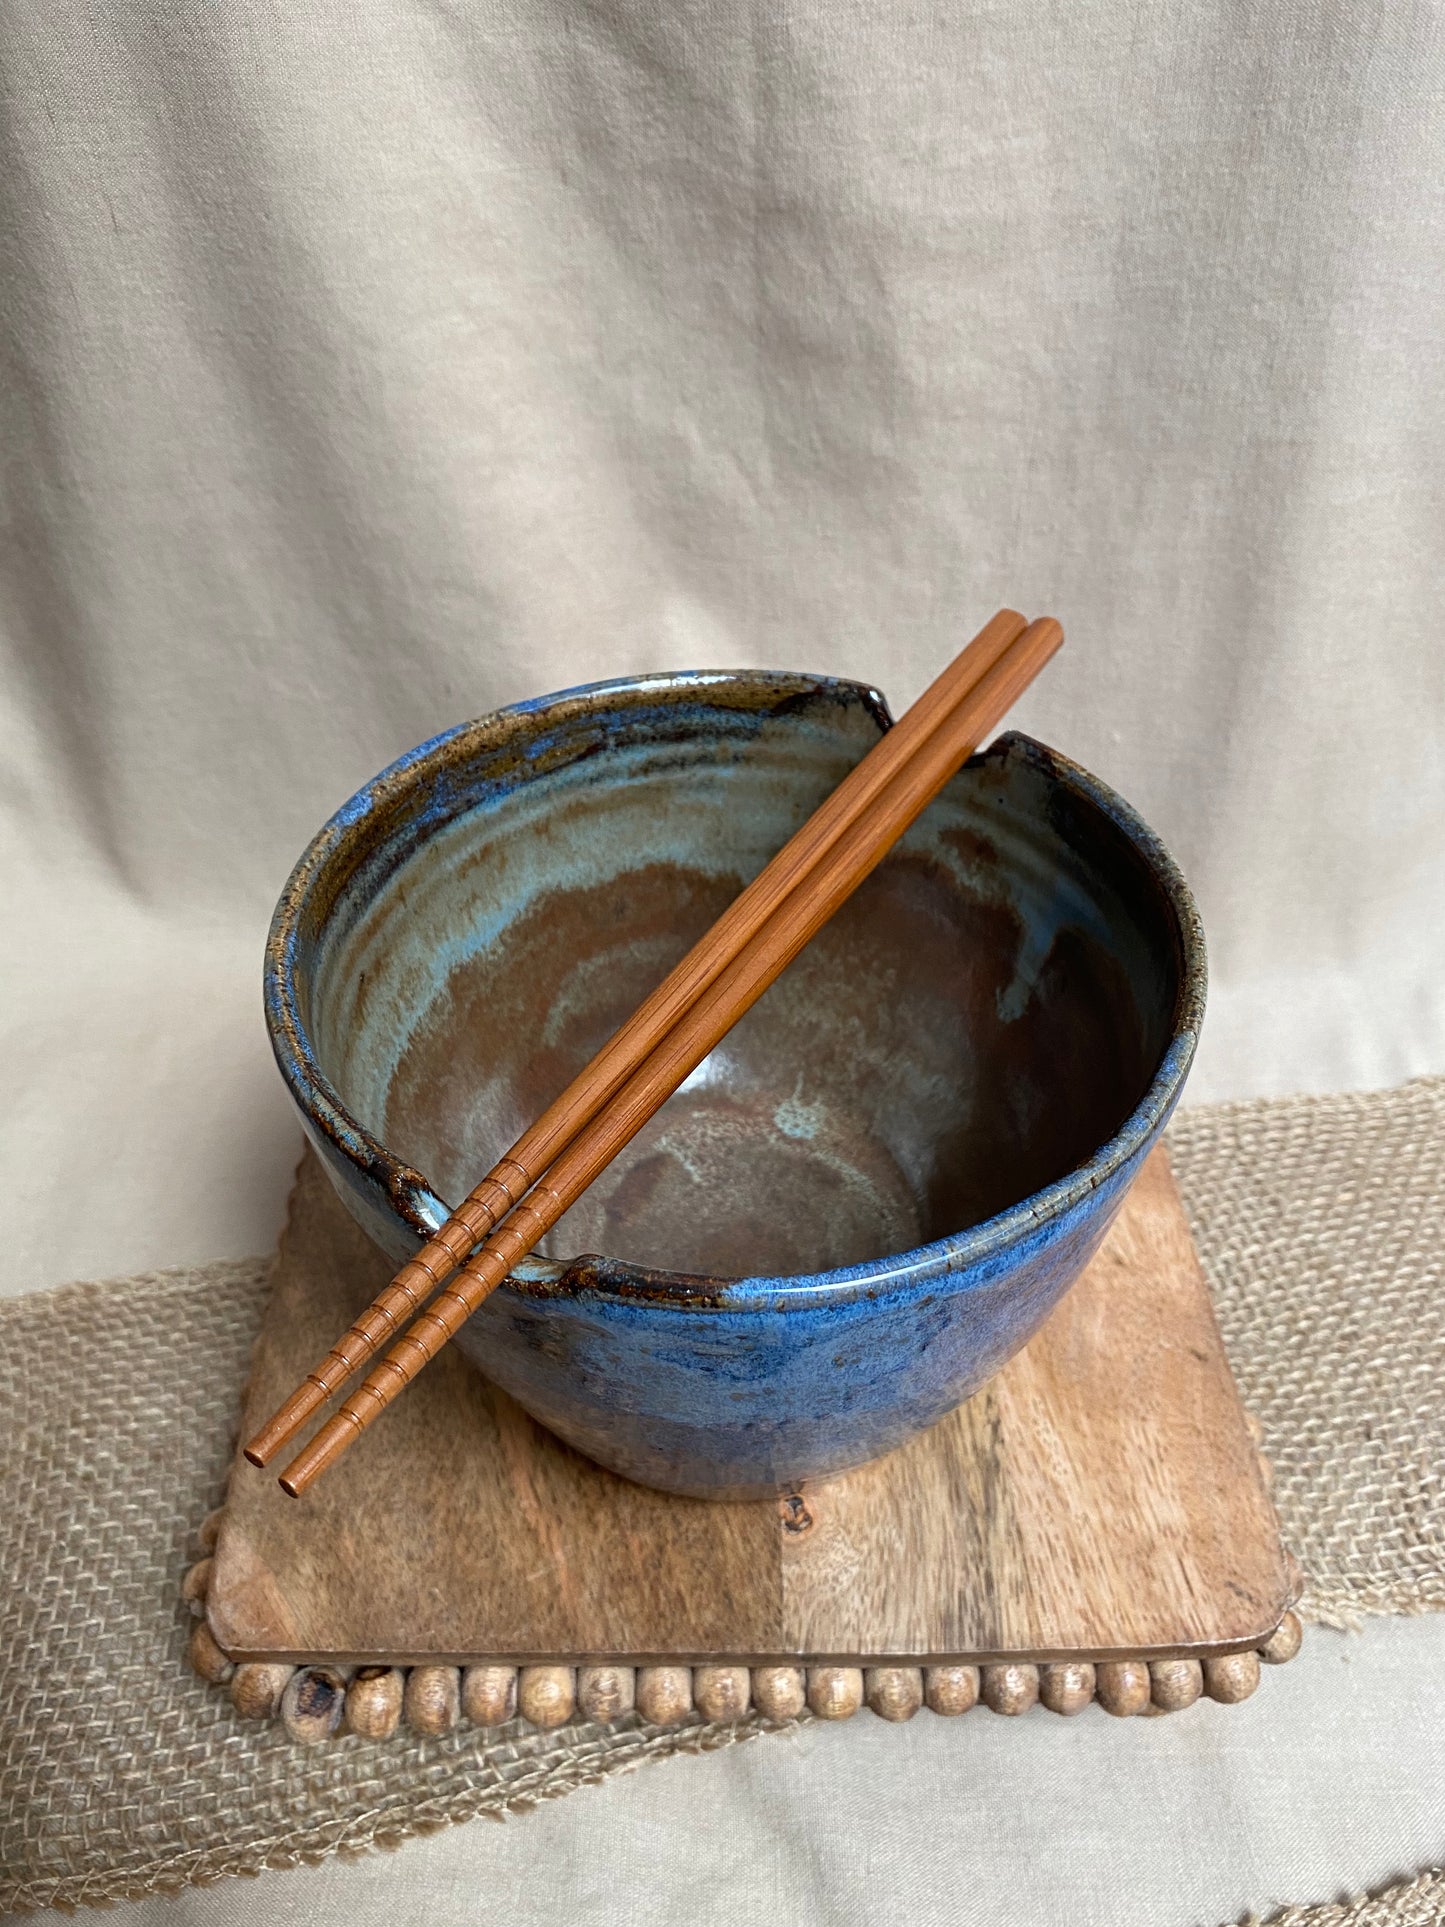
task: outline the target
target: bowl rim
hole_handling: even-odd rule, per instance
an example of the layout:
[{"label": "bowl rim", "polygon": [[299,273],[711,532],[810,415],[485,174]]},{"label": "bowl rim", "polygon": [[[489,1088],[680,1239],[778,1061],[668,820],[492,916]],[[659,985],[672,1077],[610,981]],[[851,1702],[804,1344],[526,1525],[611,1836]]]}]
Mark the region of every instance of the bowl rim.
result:
[{"label": "bowl rim", "polygon": [[[783,1311],[890,1295],[948,1272],[953,1290],[970,1283],[961,1273],[990,1274],[1022,1242],[1048,1237],[1150,1145],[1176,1104],[1197,1048],[1207,992],[1207,960],[1201,919],[1188,884],[1160,838],[1116,791],[1079,765],[1020,731],[1002,732],[967,765],[1021,758],[1105,817],[1134,846],[1173,916],[1181,966],[1167,1045],[1143,1096],[1114,1134],[1073,1170],[985,1221],[906,1250],[816,1273],[717,1278],[658,1270],[629,1261],[588,1255],[560,1261],[529,1255],[512,1271],[503,1289],[531,1298],[596,1300],[676,1310]],[[723,686],[746,689],[761,701],[782,695],[831,697],[866,708],[885,729],[893,720],[883,697],[869,685],[818,673],[746,669],[663,672],[600,681],[522,701],[459,724],[406,751],[339,807],[307,844],[278,900],[267,938],[263,976],[265,1017],[278,1067],[303,1120],[384,1193],[393,1210],[419,1241],[439,1228],[449,1209],[422,1173],[395,1156],[351,1113],[322,1069],[298,1006],[296,979],[302,922],[331,865],[341,860],[400,797],[442,771],[462,740],[492,735],[500,747],[508,735],[568,710],[606,713],[664,695],[677,697]]]}]

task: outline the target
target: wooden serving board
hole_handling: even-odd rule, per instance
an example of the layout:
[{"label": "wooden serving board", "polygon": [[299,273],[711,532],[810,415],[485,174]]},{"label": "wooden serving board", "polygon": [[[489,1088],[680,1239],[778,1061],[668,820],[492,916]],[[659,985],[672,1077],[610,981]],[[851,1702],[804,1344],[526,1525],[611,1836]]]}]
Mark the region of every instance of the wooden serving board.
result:
[{"label": "wooden serving board", "polygon": [[[237,1457],[206,1599],[216,1642],[235,1659],[379,1664],[693,1661],[853,1663],[1202,1657],[1259,1647],[1292,1603],[1292,1576],[1164,1150],[1153,1152],[1100,1253],[1030,1345],[968,1403],[882,1462],[766,1501],[718,1504],[661,1494],[611,1475],[559,1442],[449,1350],[303,1501]],[[300,1171],[254,1363],[240,1436],[248,1436],[385,1281],[388,1265],[353,1224],[309,1153]]]}]

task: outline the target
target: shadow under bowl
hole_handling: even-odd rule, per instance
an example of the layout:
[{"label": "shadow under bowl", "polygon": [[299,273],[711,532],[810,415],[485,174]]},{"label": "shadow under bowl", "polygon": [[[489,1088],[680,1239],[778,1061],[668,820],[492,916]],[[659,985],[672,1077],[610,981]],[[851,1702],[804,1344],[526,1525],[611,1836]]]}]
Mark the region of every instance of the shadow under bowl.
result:
[{"label": "shadow under bowl", "polygon": [[[965,1399],[1023,1345],[1087,1262],[1179,1096],[1203,1017],[1203,938],[1188,889],[1158,840],[1108,787],[1027,737],[1009,733],[966,766],[849,902],[457,1337],[467,1356],[541,1422],[602,1465],[653,1486],[708,1497],[750,1496],[841,1471],[888,1451]],[[697,672],[618,681],[522,704],[454,730],[408,754],[350,801],[309,845],[280,900],[267,947],[265,1001],[276,1056],[311,1139],[352,1215],[394,1259],[405,1259],[588,1059],[889,724],[883,700],[864,686],[803,674]]]}]

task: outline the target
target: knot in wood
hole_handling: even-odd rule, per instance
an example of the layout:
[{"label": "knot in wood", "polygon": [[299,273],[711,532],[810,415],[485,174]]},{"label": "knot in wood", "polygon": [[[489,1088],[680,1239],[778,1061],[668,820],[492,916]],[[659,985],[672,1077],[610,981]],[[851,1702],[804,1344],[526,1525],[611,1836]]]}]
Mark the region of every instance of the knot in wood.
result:
[{"label": "knot in wood", "polygon": [[812,1527],[814,1520],[801,1494],[796,1492],[783,1495],[779,1501],[779,1511],[783,1529],[790,1534],[799,1535],[805,1533]]}]

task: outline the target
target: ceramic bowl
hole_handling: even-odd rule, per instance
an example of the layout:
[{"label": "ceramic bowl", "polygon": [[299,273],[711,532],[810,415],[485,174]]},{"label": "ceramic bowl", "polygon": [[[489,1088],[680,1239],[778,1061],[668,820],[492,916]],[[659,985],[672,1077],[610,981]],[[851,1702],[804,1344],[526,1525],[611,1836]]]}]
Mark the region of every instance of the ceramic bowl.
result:
[{"label": "ceramic bowl", "polygon": [[[1097,779],[1027,737],[1009,733],[969,763],[846,906],[457,1338],[467,1357],[541,1422],[605,1467],[651,1485],[712,1498],[751,1495],[837,1472],[885,1453],[968,1397],[1028,1339],[1090,1257],[1181,1092],[1203,1013],[1205,970],[1200,924],[1182,876],[1138,816]],[[267,949],[264,995],[273,1046],[305,1127],[344,1201],[371,1237],[398,1262],[412,1252],[890,723],[884,703],[867,687],[812,675],[746,672],[666,674],[598,685],[515,706],[453,730],[405,755],[342,808],[307,848],[278,905]]]}]

